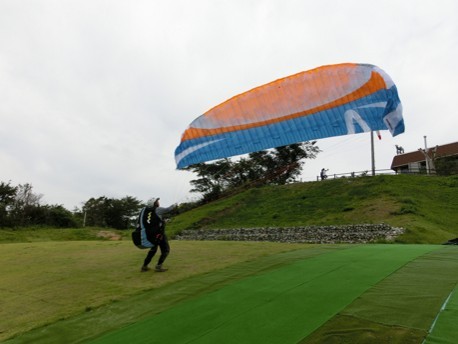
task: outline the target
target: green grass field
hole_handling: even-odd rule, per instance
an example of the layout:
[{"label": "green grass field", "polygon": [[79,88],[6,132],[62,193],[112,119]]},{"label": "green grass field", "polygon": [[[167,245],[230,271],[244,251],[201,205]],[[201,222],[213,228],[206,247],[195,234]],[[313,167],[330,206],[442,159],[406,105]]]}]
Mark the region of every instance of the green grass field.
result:
[{"label": "green grass field", "polygon": [[0,244],[1,257],[0,264],[0,340],[64,319],[80,314],[90,314],[103,305],[113,304],[146,291],[155,291],[167,285],[231,266],[238,263],[250,261],[264,256],[291,250],[303,246],[271,243],[173,242],[171,255],[168,260],[172,271],[165,274],[139,273],[146,251],[137,249],[130,241],[122,241],[62,241]]},{"label": "green grass field", "polygon": [[[173,242],[168,273],[139,273],[144,251],[136,250],[128,241],[110,242],[81,242],[49,242],[26,244],[1,244],[2,258],[0,272],[3,276],[0,289],[2,304],[1,311],[1,335],[5,343],[212,343],[375,343],[421,343],[437,318],[436,334],[427,342],[453,343],[457,330],[448,324],[457,322],[455,288],[458,281],[458,252],[455,246],[427,245],[311,245],[264,243],[200,242]],[[441,319],[441,307],[450,295],[452,300]]]},{"label": "green grass field", "polygon": [[100,236],[101,228],[69,229],[0,229],[0,342],[9,344],[26,343],[58,344],[67,343],[338,343],[456,343],[458,316],[458,246],[437,245],[458,236],[458,177],[396,176],[380,176],[371,178],[342,179],[252,189],[197,208],[176,217],[167,225],[170,235],[187,229],[200,228],[210,230],[217,228],[382,223],[404,227],[407,231],[392,244],[348,245],[317,245],[256,242],[197,242],[171,241],[172,250],[166,264],[171,270],[165,273],[139,273],[146,252],[134,247],[129,238],[129,231],[108,231],[119,240],[112,241]]}]

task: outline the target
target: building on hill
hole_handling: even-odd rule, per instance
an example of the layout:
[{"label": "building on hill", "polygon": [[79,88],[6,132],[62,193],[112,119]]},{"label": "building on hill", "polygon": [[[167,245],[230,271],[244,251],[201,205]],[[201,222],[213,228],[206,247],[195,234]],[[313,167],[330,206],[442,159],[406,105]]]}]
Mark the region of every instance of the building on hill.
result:
[{"label": "building on hill", "polygon": [[427,149],[419,149],[416,151],[404,153],[403,147],[397,147],[397,155],[394,157],[390,168],[397,173],[415,173],[438,174],[443,175],[458,174],[458,142],[432,147]]}]

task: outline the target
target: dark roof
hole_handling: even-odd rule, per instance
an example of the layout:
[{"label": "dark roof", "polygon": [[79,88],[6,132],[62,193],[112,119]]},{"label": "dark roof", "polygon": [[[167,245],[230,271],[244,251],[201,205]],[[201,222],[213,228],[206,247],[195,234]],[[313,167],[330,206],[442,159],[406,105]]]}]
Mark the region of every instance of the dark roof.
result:
[{"label": "dark roof", "polygon": [[[410,152],[403,154],[401,154],[394,156],[391,166],[391,169],[409,164],[415,162],[421,162],[425,161],[424,154],[418,150],[416,151]],[[439,146],[429,148],[427,154],[431,156],[433,150],[436,149],[436,157],[444,157],[454,155],[458,155],[458,141],[453,143],[447,144]]]}]

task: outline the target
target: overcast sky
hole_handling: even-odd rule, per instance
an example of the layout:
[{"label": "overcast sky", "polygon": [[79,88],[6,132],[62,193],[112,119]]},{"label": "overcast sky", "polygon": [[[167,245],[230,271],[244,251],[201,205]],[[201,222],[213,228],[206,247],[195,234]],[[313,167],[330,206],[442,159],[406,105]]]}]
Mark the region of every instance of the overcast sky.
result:
[{"label": "overcast sky", "polygon": [[[386,71],[397,85],[404,110],[405,133],[394,138],[386,131],[382,132],[383,140],[375,142],[376,169],[389,169],[398,143],[408,152],[423,147],[426,134],[428,147],[458,141],[456,101],[458,94],[458,0],[377,0],[329,0],[311,1],[273,0],[269,1],[241,0],[126,1],[115,0],[0,0],[0,180],[14,185],[31,183],[44,204],[61,204],[71,210],[91,198],[103,196],[121,198],[128,195],[145,201],[152,196],[162,197],[163,205],[191,200],[189,180],[196,178],[189,172],[175,170],[174,152],[182,133],[193,119],[232,96],[276,79],[323,65],[350,62],[374,64]],[[322,151],[315,160],[305,162],[302,180],[315,180],[321,168],[326,167],[330,174],[371,170],[370,137],[367,133],[317,141]]]}]

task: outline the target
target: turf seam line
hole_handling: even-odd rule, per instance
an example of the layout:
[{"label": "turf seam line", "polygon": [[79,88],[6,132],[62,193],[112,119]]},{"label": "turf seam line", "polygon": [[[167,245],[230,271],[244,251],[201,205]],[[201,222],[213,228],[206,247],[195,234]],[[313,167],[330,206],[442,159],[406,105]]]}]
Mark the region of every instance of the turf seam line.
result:
[{"label": "turf seam line", "polygon": [[436,316],[428,332],[428,334],[421,344],[423,344],[425,343],[428,337],[432,332],[434,328],[439,317],[445,309],[451,297],[454,293],[456,288],[456,284],[455,286],[450,293],[447,298],[442,305],[442,306]]},{"label": "turf seam line", "polygon": [[362,317],[347,313],[339,313],[335,315],[337,315],[343,317],[349,317],[355,319],[361,320],[375,324],[385,327],[396,328],[400,328],[412,330],[421,331],[426,331],[423,329],[401,325],[395,325],[378,321],[376,321]]},{"label": "turf seam line", "polygon": [[420,259],[434,251],[435,251],[434,249],[433,251],[424,253],[416,257],[414,257],[407,261],[399,267],[386,276],[377,283],[379,283],[388,278],[399,271],[400,270],[404,268],[409,264],[418,259]]}]

